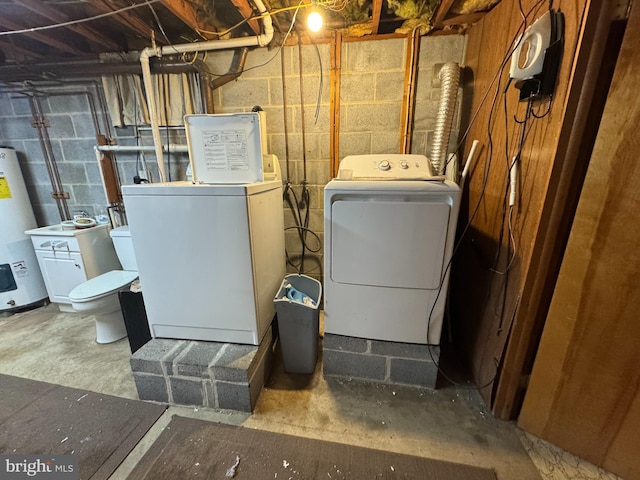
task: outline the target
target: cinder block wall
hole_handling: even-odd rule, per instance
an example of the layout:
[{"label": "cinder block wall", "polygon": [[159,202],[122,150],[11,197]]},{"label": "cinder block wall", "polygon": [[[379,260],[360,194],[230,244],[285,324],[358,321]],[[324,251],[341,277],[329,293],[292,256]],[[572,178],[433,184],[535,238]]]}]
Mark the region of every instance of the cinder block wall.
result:
[{"label": "cinder block wall", "polygon": [[[48,130],[53,156],[57,163],[64,189],[71,196],[68,201],[71,211],[84,210],[91,214],[106,213],[106,208],[99,211],[93,207],[106,203],[100,175],[95,158],[93,147],[96,143],[96,135],[88,100],[84,94],[75,92],[90,92],[92,88],[80,87],[69,87],[52,90],[55,96],[45,96],[40,93],[39,97]],[[50,178],[45,163],[39,138],[34,127],[28,97],[15,93],[3,93],[0,98],[0,143],[16,148],[37,220],[39,225],[52,224],[61,220],[53,198]],[[104,124],[100,122],[100,128],[104,130]]]},{"label": "cinder block wall", "polygon": [[[97,80],[67,86],[39,88],[34,92],[38,95],[46,125],[53,158],[56,161],[65,192],[69,194],[68,204],[71,215],[82,210],[92,216],[107,213],[107,203],[94,149],[98,133],[115,138],[118,145],[153,145],[150,130],[143,128],[136,139],[133,127],[114,128],[109,125],[108,116],[101,104],[102,90],[101,83]],[[28,97],[20,93],[8,91],[0,94],[0,145],[12,147],[16,149],[33,208],[39,226],[55,224],[62,221],[53,196],[51,182],[37,130],[33,125],[33,118]],[[121,184],[131,184],[144,157],[131,153],[117,153],[116,160]],[[183,179],[188,159],[186,155],[172,154],[171,171],[174,179]],[[168,131],[162,130],[163,139],[168,134],[175,143],[187,143],[183,133],[172,130]],[[158,177],[155,162],[155,154],[146,154],[150,170]]]},{"label": "cinder block wall", "polygon": [[[283,55],[285,77],[283,97],[282,65],[280,52],[265,49],[253,50],[248,56],[245,73],[237,80],[217,90],[215,100],[217,113],[248,111],[255,105],[260,105],[266,113],[269,152],[279,156],[284,180],[289,180],[299,199],[302,181],[307,180],[310,195],[309,228],[319,236],[320,246],[311,234],[306,237],[310,248],[321,246],[323,239],[323,190],[330,177],[329,153],[330,145],[330,58],[329,45],[302,45],[302,87],[304,96],[301,101],[298,46],[286,47]],[[339,159],[349,155],[375,153],[398,153],[400,145],[400,129],[406,49],[410,47],[406,39],[347,42],[343,46],[341,76]],[[453,35],[421,38],[413,136],[411,153],[428,154],[428,142],[433,132],[440,92],[438,77],[439,66],[447,62],[463,63],[466,37]],[[299,265],[301,244],[290,208],[285,203],[286,247],[293,264]],[[307,254],[303,272],[322,281],[323,259],[321,250],[316,254]],[[231,61],[231,52],[209,54],[208,61],[214,73],[223,74]],[[458,140],[459,113],[454,122],[452,145]],[[304,105],[304,143],[306,147],[303,155],[302,105]],[[297,272],[296,267],[289,265],[288,272]],[[287,139],[285,143],[285,117],[287,124]]]},{"label": "cinder block wall", "polygon": [[[330,134],[329,116],[330,66],[329,45],[302,45],[302,85],[304,96],[301,102],[298,46],[285,47],[283,57],[278,49],[254,49],[249,53],[244,73],[237,80],[215,90],[215,113],[244,112],[259,104],[266,112],[269,151],[280,159],[284,181],[288,179],[299,199],[302,181],[306,179],[310,195],[309,228],[319,236],[319,243],[309,234],[307,240],[310,248],[321,247],[323,239],[323,188],[330,179],[329,158]],[[403,91],[404,61],[409,43],[404,39],[347,42],[343,44],[339,155],[398,152],[400,141],[400,116]],[[142,128],[136,136],[133,128],[109,128],[102,120],[100,81],[96,79],[93,83],[43,89],[42,104],[54,153],[66,191],[70,194],[69,205],[70,211],[84,210],[93,215],[106,213],[106,201],[94,151],[96,131],[93,125],[88,96],[93,98],[98,112],[100,133],[110,132],[120,145],[152,145],[151,132]],[[61,219],[51,194],[51,186],[27,97],[16,93],[0,93],[0,144],[16,147],[39,226],[56,223]],[[440,90],[437,80],[437,66],[450,61],[463,63],[465,36],[422,37],[416,96],[415,122],[411,153],[428,154],[428,144],[434,125]],[[154,179],[158,179],[155,154],[117,153],[116,157],[121,184],[131,184],[144,159]],[[189,157],[182,154],[165,155],[171,180],[184,180]],[[225,74],[231,63],[232,52],[222,51],[208,53],[207,61],[213,74]],[[303,272],[322,280],[322,250],[317,254],[307,255]],[[287,249],[294,264],[299,265],[300,241],[296,229],[287,229],[286,234]],[[180,144],[186,144],[184,132],[162,129],[162,136]],[[284,204],[286,227],[294,227],[294,213]],[[285,98],[283,92],[281,58],[284,58]],[[304,105],[304,142],[306,147],[303,155],[302,105]],[[285,115],[289,134],[285,143]],[[453,127],[453,142],[457,137],[457,127]],[[297,272],[297,267],[289,266],[289,272]]]}]

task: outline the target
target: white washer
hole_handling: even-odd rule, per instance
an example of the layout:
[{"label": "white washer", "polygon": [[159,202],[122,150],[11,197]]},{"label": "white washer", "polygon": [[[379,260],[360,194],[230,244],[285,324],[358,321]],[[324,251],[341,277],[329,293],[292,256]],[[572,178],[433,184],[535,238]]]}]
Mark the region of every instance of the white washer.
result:
[{"label": "white washer", "polygon": [[277,180],[247,184],[212,185],[177,182],[123,186],[122,190],[150,328],[153,337],[254,344],[259,344],[276,314],[272,300],[279,288],[285,273],[284,232],[281,182]]},{"label": "white washer", "polygon": [[358,155],[344,158],[340,164],[338,177],[327,184],[324,191],[325,241],[324,329],[326,333],[387,341],[439,345],[446,300],[449,271],[448,264],[452,254],[459,207],[460,190],[457,184],[432,175],[428,159],[421,155]]}]

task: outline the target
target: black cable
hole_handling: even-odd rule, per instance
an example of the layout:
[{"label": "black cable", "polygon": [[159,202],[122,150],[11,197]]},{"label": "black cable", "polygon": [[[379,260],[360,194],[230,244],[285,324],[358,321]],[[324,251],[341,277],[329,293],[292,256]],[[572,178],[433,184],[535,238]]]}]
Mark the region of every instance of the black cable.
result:
[{"label": "black cable", "polygon": [[[516,42],[520,30],[526,31],[529,15],[539,8],[545,0],[538,0],[525,15],[520,0],[519,1],[520,9],[523,20],[515,35],[496,72],[471,119],[468,126],[455,150],[458,153],[478,115],[494,83],[498,81],[490,109],[487,123],[488,143],[488,150],[483,181],[480,194],[472,213],[467,222],[455,245],[450,258],[444,270],[437,292],[436,297],[430,310],[427,321],[427,340],[434,310],[453,260],[481,206],[486,191],[493,154],[493,143],[491,123],[496,103],[499,96],[501,79],[508,61],[522,39],[522,35]],[[480,386],[464,385],[454,381],[441,369],[436,360],[431,349],[432,345],[427,343],[429,355],[441,375],[452,384],[458,387],[479,390],[485,388],[493,383],[497,377],[499,367],[498,359],[494,358],[496,365],[496,372],[488,382]]]},{"label": "black cable", "polygon": [[323,85],[323,70],[322,61],[320,53],[319,48],[315,41],[313,41],[313,45],[314,45],[318,60],[319,68],[319,81],[318,94],[315,113],[314,118],[314,124],[317,124],[321,102],[322,93]]},{"label": "black cable", "polygon": [[[428,340],[432,316],[441,293],[446,278],[456,254],[460,247],[465,236],[477,214],[482,203],[488,182],[493,153],[493,141],[491,128],[491,118],[499,95],[500,87],[499,81],[494,95],[490,109],[490,113],[487,125],[488,129],[489,145],[482,187],[481,192],[474,209],[456,243],[442,275],[435,299],[429,313],[427,321],[427,342]],[[434,357],[431,349],[432,345],[427,343],[429,356],[441,375],[448,381],[459,388],[481,389],[491,384],[497,375],[497,366],[496,372],[491,380],[486,384],[480,387],[465,385],[456,382],[446,375],[440,367]],[[499,71],[500,77],[506,64],[503,60]]]},{"label": "black cable", "polygon": [[[493,263],[489,269],[492,272],[505,275],[508,271],[508,266],[504,273],[497,270],[502,251],[502,246],[504,235],[508,198],[510,186],[510,178],[511,170],[515,164],[510,158],[509,131],[509,117],[507,108],[506,93],[507,89],[511,82],[509,81],[503,93],[503,105],[505,120],[505,158],[507,175],[506,176],[506,184],[504,189],[500,227],[500,231]],[[525,117],[524,125],[523,123],[520,128],[526,128],[526,123],[529,117]],[[510,258],[508,254],[506,258]],[[519,154],[516,155],[519,159]]]},{"label": "black cable", "polygon": [[[287,182],[284,187],[283,196],[284,200],[287,204],[293,215],[295,226],[286,228],[285,230],[293,229],[297,229],[300,242],[302,248],[302,252],[300,256],[300,261],[297,265],[291,259],[288,252],[284,251],[289,265],[298,270],[298,274],[304,274],[304,257],[306,252],[316,253],[320,251],[320,248],[314,249],[308,247],[306,239],[307,232],[309,232],[315,237],[318,242],[320,241],[318,235],[309,228],[309,206],[311,199],[308,188],[304,185],[302,186],[301,197],[299,202],[295,191],[291,185],[291,182]],[[303,219],[300,206],[303,202],[306,206],[306,211]]]},{"label": "black cable", "polygon": [[[309,189],[303,184],[300,199],[298,197],[290,182],[286,182],[283,192],[283,198],[289,207],[293,215],[295,225],[290,227],[285,228],[285,230],[291,230],[296,229],[301,242],[302,250],[300,261],[297,264],[293,262],[288,252],[285,251],[287,263],[298,271],[298,274],[304,274],[304,258],[305,252],[313,253],[317,253],[322,249],[322,244],[319,235],[309,228],[310,214],[309,216],[310,196]],[[317,247],[313,248],[308,245],[306,237],[307,234],[311,234],[315,239],[318,245]],[[303,215],[300,206],[302,204],[306,205],[306,210],[303,218]]]},{"label": "black cable", "polygon": [[172,43],[169,39],[164,29],[156,12],[152,5],[149,3],[148,5],[151,10],[152,14],[156,21],[157,25],[166,41],[167,41],[168,45],[171,45]]},{"label": "black cable", "polygon": [[[294,222],[297,227],[301,226],[300,212],[297,209],[297,198],[293,190],[289,181],[287,181],[284,188],[283,193],[283,199],[289,207],[292,213],[294,220]],[[290,257],[288,252],[285,247],[285,252],[287,263],[297,270],[299,269],[299,265],[294,264]],[[290,193],[294,196],[294,201],[291,200]]]},{"label": "black cable", "polygon": [[[165,118],[165,132],[167,145],[171,144],[170,143],[169,136],[170,136],[169,119],[167,104],[170,104],[171,100],[171,87],[169,79],[169,74],[164,74],[161,76],[163,89],[166,93],[166,101],[163,102],[163,107]],[[171,149],[167,148],[167,177],[166,181],[171,182]]]},{"label": "black cable", "polygon": [[308,230],[309,222],[309,204],[310,198],[309,191],[307,187],[307,183],[305,179],[302,184],[301,197],[302,208],[305,210],[304,220],[302,226],[303,228],[299,230],[301,241],[302,251],[301,249],[300,269],[300,273],[304,273],[304,267],[305,257],[307,249],[306,240],[306,234]]},{"label": "black cable", "polygon": [[523,21],[513,37],[511,41],[512,46],[509,49],[505,54],[501,63],[489,85],[483,95],[475,111],[471,117],[469,124],[460,139],[452,155],[447,160],[447,165],[453,158],[455,154],[460,154],[460,149],[464,143],[469,133],[471,128],[475,122],[480,111],[494,83],[499,76],[501,76],[508,61],[513,53],[518,47],[522,39],[523,35],[519,35],[522,28],[523,32],[528,28],[527,21],[528,16],[536,10],[537,11],[545,0],[538,0],[525,15],[521,4],[521,0],[519,0],[520,11],[523,17]]},{"label": "black cable", "polygon": [[281,49],[281,81],[282,85],[283,107],[283,115],[284,137],[285,156],[286,174],[286,183],[289,184],[290,180],[289,147],[288,140],[288,132],[287,105],[286,77],[285,72],[285,61],[284,50]]},{"label": "black cable", "polygon": [[322,247],[322,243],[317,233],[310,229],[306,227],[300,226],[293,226],[289,227],[286,227],[285,230],[294,230],[292,229],[300,230],[304,230],[305,232],[310,234],[315,237],[316,240],[319,246],[314,249],[310,248],[307,244],[307,250],[311,253],[317,253],[321,251]]},{"label": "black cable", "polygon": [[282,49],[294,26],[296,18],[300,8],[302,5],[304,0],[301,0],[298,5],[294,12],[291,22],[290,26],[276,52],[270,59],[263,63],[249,68],[243,69],[241,73],[255,69],[260,68],[268,64],[276,58]]}]

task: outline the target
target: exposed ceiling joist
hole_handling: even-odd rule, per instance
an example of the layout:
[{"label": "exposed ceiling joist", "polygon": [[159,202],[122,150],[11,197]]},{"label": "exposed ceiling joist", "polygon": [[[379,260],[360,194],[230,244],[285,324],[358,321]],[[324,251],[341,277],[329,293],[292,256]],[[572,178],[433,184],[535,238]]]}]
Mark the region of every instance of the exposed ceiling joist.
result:
[{"label": "exposed ceiling joist", "polygon": [[458,15],[452,18],[445,18],[442,22],[442,26],[451,26],[470,25],[475,23],[481,19],[485,14],[484,12],[477,12],[468,14]]},{"label": "exposed ceiling joist", "polygon": [[[112,18],[118,22],[124,27],[137,33],[141,38],[145,38],[150,45],[154,34],[152,33],[154,29],[137,15],[129,11],[125,11],[112,15]],[[118,10],[117,7],[104,0],[87,0],[98,11],[102,14],[114,12]],[[155,36],[155,41],[162,45],[166,45],[168,42],[162,36]]]},{"label": "exposed ceiling joist", "polygon": [[381,18],[381,12],[383,4],[383,0],[373,0],[372,11],[372,35],[377,35],[379,31],[380,22]]},{"label": "exposed ceiling joist", "polygon": [[[34,40],[49,46],[54,47],[60,51],[76,55],[86,55],[87,52],[84,52],[75,47],[68,42],[62,41],[52,37],[52,36],[42,33],[36,32],[29,32],[24,34]],[[22,30],[29,27],[15,23],[8,19],[0,17],[0,27],[11,30]]]},{"label": "exposed ceiling joist", "polygon": [[[58,9],[48,6],[48,4],[38,0],[14,0],[14,3],[23,7],[39,15],[49,17],[53,22],[63,23],[75,20],[62,13]],[[91,43],[99,43],[115,51],[120,51],[121,47],[109,37],[94,29],[92,29],[82,24],[75,24],[66,27],[87,39]]]},{"label": "exposed ceiling joist", "polygon": [[[232,38],[262,33],[263,22],[257,18],[254,0],[155,0],[0,0],[0,83],[9,78],[20,78],[19,67],[34,66],[23,78],[38,78],[36,65],[42,66],[40,77],[44,80],[50,76],[50,65],[69,65],[79,61],[100,62],[100,55],[140,51],[147,47]],[[497,0],[429,0],[425,3],[414,0],[397,0],[392,8],[391,1],[377,0],[336,0],[328,5],[325,14],[325,29],[314,36],[315,41],[328,41],[338,31],[345,42],[402,36],[408,30],[414,30],[419,24],[421,34],[459,33],[476,21],[494,5]],[[298,0],[262,0],[269,12],[292,10],[272,16],[276,43],[283,40],[296,14],[292,11],[302,5]],[[299,15],[294,26],[297,33],[305,34],[304,15]],[[410,8],[417,1],[418,13]],[[96,68],[89,68],[88,73],[96,73]],[[290,38],[286,44],[292,44],[296,41]],[[88,19],[92,21],[76,23]]]},{"label": "exposed ceiling joist", "polygon": [[439,5],[432,19],[432,23],[434,27],[438,27],[442,26],[444,20],[454,4],[455,0],[442,0]]},{"label": "exposed ceiling joist", "polygon": [[217,38],[217,35],[210,33],[206,33],[211,30],[211,25],[203,21],[200,17],[199,13],[191,2],[183,0],[161,0],[161,3],[177,17],[181,19],[184,23],[195,31],[204,38],[209,40]]},{"label": "exposed ceiling joist", "polygon": [[[245,19],[251,18],[254,14],[253,8],[249,4],[248,0],[231,0],[231,1]],[[248,24],[253,31],[258,35],[261,33],[261,29],[257,19],[248,20]]]},{"label": "exposed ceiling joist", "polygon": [[17,54],[22,56],[26,59],[35,59],[40,61],[45,59],[45,56],[32,51],[33,50],[27,50],[23,48],[14,45],[10,42],[4,41],[0,41],[0,48],[4,51],[11,51],[14,55]]}]

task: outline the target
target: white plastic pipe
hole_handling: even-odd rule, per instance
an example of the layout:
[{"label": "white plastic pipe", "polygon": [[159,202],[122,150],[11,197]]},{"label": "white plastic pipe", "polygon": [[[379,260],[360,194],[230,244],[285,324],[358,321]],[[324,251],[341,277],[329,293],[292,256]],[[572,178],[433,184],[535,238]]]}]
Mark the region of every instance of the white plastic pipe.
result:
[{"label": "white plastic pipe", "polygon": [[513,156],[512,163],[510,167],[510,187],[509,206],[514,206],[516,202],[517,190],[518,163],[518,156]]},{"label": "white plastic pipe", "polygon": [[[203,42],[197,42],[153,48],[145,48],[140,55],[143,80],[146,92],[152,132],[159,171],[162,182],[166,181],[166,171],[164,162],[159,123],[157,113],[155,94],[151,75],[149,58],[154,57],[160,57],[164,54],[188,53],[230,49],[255,46],[263,47],[269,44],[273,37],[274,30],[270,16],[266,14],[263,18],[264,33],[256,36],[235,38],[227,40],[214,40]],[[253,0],[260,14],[268,13],[262,0]]]},{"label": "white plastic pipe", "polygon": [[[117,145],[100,145],[95,147],[98,151],[121,152],[155,152],[156,146],[147,146],[137,145],[139,146]],[[161,146],[163,152],[180,153],[184,153],[188,152],[188,145],[171,144]]]},{"label": "white plastic pipe", "polygon": [[461,176],[460,182],[460,186],[464,185],[469,170],[471,161],[475,155],[475,152],[479,144],[479,140],[474,140],[463,169]]}]

